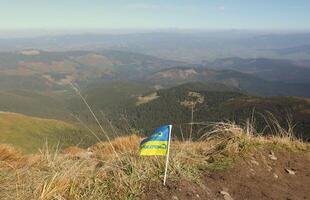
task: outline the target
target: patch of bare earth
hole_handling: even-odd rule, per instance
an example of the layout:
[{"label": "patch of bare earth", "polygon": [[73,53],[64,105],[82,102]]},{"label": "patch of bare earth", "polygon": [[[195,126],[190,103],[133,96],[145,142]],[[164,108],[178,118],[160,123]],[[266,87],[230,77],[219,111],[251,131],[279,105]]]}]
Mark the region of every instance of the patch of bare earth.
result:
[{"label": "patch of bare earth", "polygon": [[136,103],[137,106],[144,104],[145,104],[154,100],[158,98],[159,98],[159,97],[155,91],[154,93],[152,93],[146,96],[139,96]]},{"label": "patch of bare earth", "polygon": [[172,180],[168,180],[167,188],[160,185],[151,185],[144,188],[144,194],[141,199],[156,199],[160,200],[169,199],[179,200],[192,199],[219,200],[223,199],[228,200],[243,200],[247,199],[252,200],[303,200],[310,199],[310,156],[309,152],[305,153],[296,153],[280,151],[273,152],[265,151],[258,151],[249,156],[239,158],[232,168],[224,171],[220,171],[208,172],[204,174],[201,180],[196,183],[185,181],[181,181],[177,182]]}]

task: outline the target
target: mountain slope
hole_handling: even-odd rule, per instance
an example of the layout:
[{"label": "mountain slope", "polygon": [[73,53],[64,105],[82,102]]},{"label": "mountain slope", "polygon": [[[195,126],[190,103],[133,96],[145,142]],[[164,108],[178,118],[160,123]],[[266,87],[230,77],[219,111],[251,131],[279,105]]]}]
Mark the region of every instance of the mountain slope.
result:
[{"label": "mountain slope", "polygon": [[147,81],[151,82],[155,84],[166,86],[175,86],[179,84],[186,83],[191,81],[212,82],[217,82],[223,84],[232,89],[238,90],[252,94],[258,95],[269,96],[275,96],[279,95],[288,96],[300,96],[309,97],[310,93],[308,89],[310,87],[310,83],[292,83],[281,81],[271,81],[265,80],[253,74],[247,73],[243,73],[238,71],[232,70],[219,70],[211,69],[203,67],[175,67],[173,68],[165,69],[152,74],[147,77]]},{"label": "mountain slope", "polygon": [[[310,136],[308,131],[310,127],[310,100],[305,98],[285,97],[259,97],[246,95],[238,92],[220,91],[208,90],[208,84],[196,83],[191,83],[167,89],[157,91],[157,98],[153,100],[137,106],[129,110],[128,113],[132,113],[130,117],[132,124],[136,124],[140,128],[146,129],[159,126],[168,122],[175,124],[178,128],[181,124],[184,128],[189,128],[188,124],[191,120],[192,105],[194,108],[194,122],[213,122],[226,120],[230,120],[242,123],[248,118],[251,118],[253,111],[257,120],[257,124],[261,130],[266,128],[267,124],[266,119],[262,115],[267,118],[271,117],[269,113],[272,113],[282,126],[286,126],[287,118],[291,117],[292,123],[296,125],[295,129],[298,136],[308,140]],[[266,134],[273,134],[272,130],[267,128]],[[175,131],[180,134],[179,130]],[[184,131],[188,133],[188,129]]]},{"label": "mountain slope", "polygon": [[310,83],[310,71],[308,62],[298,61],[279,59],[257,58],[244,59],[236,57],[231,58],[217,59],[213,61],[205,61],[204,66],[214,69],[221,70],[226,69],[235,70],[240,72],[254,75],[265,80],[272,81],[290,82],[297,83]]},{"label": "mountain slope", "polygon": [[92,137],[80,128],[74,125],[69,124],[61,121],[55,120],[45,119],[32,117],[15,113],[5,112],[0,112],[0,143],[10,144],[26,152],[36,152],[39,148],[43,148],[46,142],[49,146],[54,146],[58,145],[60,149],[61,148],[74,145],[80,145],[85,147],[95,141]]},{"label": "mountain slope", "polygon": [[[125,114],[127,108],[135,105],[137,97],[141,96],[142,94],[150,92],[156,90],[149,85],[143,82],[142,83],[133,81],[115,81],[108,83],[98,83],[92,84],[82,90],[82,94],[86,97],[88,103],[92,108],[98,115],[102,120],[102,113],[104,113],[108,119],[112,119],[119,118],[120,113]],[[73,95],[72,98],[68,99],[68,109],[73,113],[82,117],[85,116],[89,116],[83,118],[86,120],[92,121],[89,115],[89,111],[82,100],[78,97]]]},{"label": "mountain slope", "polygon": [[[128,127],[149,130],[168,122],[186,128],[184,131],[188,133],[188,124],[191,120],[192,105],[194,105],[194,122],[211,122],[227,120],[237,121],[241,123],[252,116],[254,110],[259,128],[263,129],[268,125],[263,116],[267,118],[271,117],[269,111],[275,116],[281,125],[285,126],[287,118],[291,117],[292,123],[296,125],[295,129],[298,136],[308,140],[310,137],[307,131],[310,127],[310,102],[308,98],[286,97],[261,97],[244,94],[234,88],[228,87],[223,84],[211,82],[204,83],[200,82],[192,82],[169,88],[157,90],[138,83],[126,82],[118,82],[109,84],[99,85],[91,89],[83,91],[83,95],[102,121],[111,120],[112,124],[122,130],[128,131]],[[91,124],[92,122],[89,112],[80,100],[76,104],[72,104],[71,110]],[[272,129],[268,133],[273,134]],[[179,130],[175,131],[180,134]]]},{"label": "mountain slope", "polygon": [[66,104],[71,102],[67,102],[66,99],[68,95],[61,93],[47,93],[25,90],[13,90],[1,91],[0,89],[0,111],[16,112],[19,113],[34,116],[47,118],[51,118],[67,120],[70,118],[70,112],[67,108]]},{"label": "mountain slope", "polygon": [[19,89],[42,90],[61,89],[70,82],[77,82],[81,85],[85,85],[92,81],[106,81],[124,79],[133,79],[143,76],[148,73],[178,65],[182,62],[166,60],[150,56],[135,53],[107,50],[98,52],[90,51],[51,52],[34,50],[25,50],[17,52],[4,52],[0,53],[0,89]]}]

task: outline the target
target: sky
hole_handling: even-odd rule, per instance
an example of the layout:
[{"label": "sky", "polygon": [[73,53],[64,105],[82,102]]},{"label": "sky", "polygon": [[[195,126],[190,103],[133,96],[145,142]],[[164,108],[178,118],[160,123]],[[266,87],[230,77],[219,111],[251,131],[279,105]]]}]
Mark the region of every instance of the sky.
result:
[{"label": "sky", "polygon": [[289,30],[310,30],[310,0],[0,0],[0,30],[7,30],[38,29],[54,30],[77,29],[85,30],[96,29],[167,29],[171,28],[184,29],[236,29]]}]

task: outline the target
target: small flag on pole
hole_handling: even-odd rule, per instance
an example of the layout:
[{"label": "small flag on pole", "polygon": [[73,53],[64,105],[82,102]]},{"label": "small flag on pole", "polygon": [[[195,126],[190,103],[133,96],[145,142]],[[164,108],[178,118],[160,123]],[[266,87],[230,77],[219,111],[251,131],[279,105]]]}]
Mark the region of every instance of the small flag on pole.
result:
[{"label": "small flag on pole", "polygon": [[158,128],[153,132],[151,136],[143,140],[140,144],[140,155],[143,156],[150,156],[154,155],[165,156],[166,154],[166,161],[164,179],[164,186],[166,183],[167,173],[169,158],[169,154],[171,137],[171,133],[172,125],[166,125]]},{"label": "small flag on pole", "polygon": [[170,130],[169,129],[169,125],[165,125],[167,126],[162,126],[154,131],[151,136],[143,140],[140,144],[140,155],[144,156],[161,155],[166,155],[167,153],[168,148],[169,134]]}]

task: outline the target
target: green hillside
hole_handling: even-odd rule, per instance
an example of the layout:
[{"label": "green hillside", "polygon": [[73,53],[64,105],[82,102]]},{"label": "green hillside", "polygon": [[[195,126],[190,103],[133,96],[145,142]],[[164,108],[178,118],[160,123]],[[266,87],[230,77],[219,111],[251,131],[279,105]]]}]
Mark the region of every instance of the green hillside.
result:
[{"label": "green hillside", "polygon": [[10,144],[26,152],[35,152],[40,148],[44,147],[46,142],[51,146],[59,145],[59,148],[76,145],[85,147],[94,143],[95,139],[89,136],[89,134],[80,128],[74,125],[69,124],[61,121],[55,120],[45,119],[32,117],[15,113],[5,112],[0,112],[0,143]]},{"label": "green hillside", "polygon": [[51,92],[47,93],[25,90],[15,90],[1,91],[0,89],[0,111],[4,111],[20,113],[28,115],[46,118],[66,119],[70,119],[70,113],[67,109],[66,103],[67,103],[66,99],[69,98],[69,95],[64,93],[55,93]]},{"label": "green hillside", "polygon": [[[103,124],[107,119],[111,121],[113,125],[122,130],[128,131],[128,127],[145,130],[150,130],[163,124],[170,123],[184,128],[185,135],[189,132],[189,127],[188,123],[191,122],[192,103],[194,103],[194,122],[215,122],[228,120],[243,123],[254,114],[259,131],[265,129],[267,134],[273,134],[272,130],[265,127],[269,124],[265,118],[271,118],[271,112],[283,127],[287,126],[287,118],[291,118],[295,129],[296,135],[305,139],[309,139],[310,120],[310,102],[308,98],[288,97],[262,97],[254,96],[242,93],[235,89],[219,83],[208,82],[208,83],[195,82],[183,84],[175,87],[157,90],[142,83],[134,82],[115,82],[107,84],[99,84],[93,87],[83,90],[83,94]],[[88,123],[94,123],[90,114],[86,107],[80,99],[75,97],[71,101],[70,110],[81,117]],[[180,136],[180,130],[176,130],[176,134]],[[202,128],[195,125],[196,129]]]},{"label": "green hillside", "polygon": [[[157,91],[157,98],[153,100],[130,109],[128,113],[132,113],[129,119],[140,128],[146,129],[155,127],[168,122],[178,126],[182,125],[187,133],[189,125],[185,125],[191,121],[192,102],[194,105],[194,122],[214,122],[228,120],[244,123],[247,118],[251,118],[254,111],[254,113],[259,130],[265,129],[268,124],[263,117],[271,117],[269,113],[272,113],[279,123],[285,127],[287,118],[292,117],[292,123],[296,125],[295,130],[297,135],[306,139],[310,138],[309,132],[310,126],[310,99],[293,97],[259,97],[246,95],[238,92],[220,91],[216,91],[208,89],[208,84],[196,83],[190,83],[172,88]],[[273,134],[272,130],[267,128],[265,134]]]},{"label": "green hillside", "polygon": [[[125,113],[127,109],[135,105],[137,97],[147,93],[155,90],[148,84],[131,81],[116,81],[109,83],[102,83],[94,84],[82,90],[82,93],[91,107],[100,117],[102,120],[102,111],[108,119],[117,119],[121,113]],[[89,111],[81,99],[76,95],[72,95],[68,102],[68,107],[71,112],[82,117],[84,116],[84,120],[88,120],[89,122],[93,122],[92,118],[89,115]]]},{"label": "green hillside", "polygon": [[251,73],[245,73],[228,69],[222,70],[218,70],[210,69],[202,67],[172,67],[174,68],[164,69],[150,75],[146,79],[151,83],[164,86],[177,86],[177,85],[195,81],[205,82],[206,83],[213,82],[217,82],[240,91],[255,95],[266,96],[293,96],[310,97],[309,88],[310,87],[309,83],[288,82],[280,81],[275,81],[265,80]]},{"label": "green hillside", "polygon": [[[261,97],[244,94],[238,90],[220,83],[208,82],[207,83],[195,82],[189,83],[174,87],[156,90],[153,86],[143,82],[123,81],[115,81],[108,83],[97,83],[81,89],[83,95],[98,117],[100,121],[106,129],[110,128],[109,119],[116,128],[123,130],[123,133],[128,133],[129,128],[148,130],[166,123],[172,123],[178,126],[182,125],[184,132],[188,133],[189,123],[191,120],[191,103],[196,102],[194,108],[194,122],[211,122],[227,120],[235,121],[242,124],[247,118],[251,118],[253,111],[257,120],[258,129],[265,129],[267,124],[263,116],[270,117],[269,112],[273,113],[280,123],[284,126],[288,117],[291,117],[293,124],[296,124],[295,129],[298,136],[308,139],[310,126],[310,106],[309,99],[305,98],[289,97]],[[38,93],[26,91],[20,91],[0,92],[0,110],[5,111],[16,112],[39,117],[60,119],[69,122],[76,121],[70,114],[76,115],[85,123],[91,126],[96,125],[89,111],[81,99],[71,90],[66,91],[47,93]],[[195,126],[197,129],[202,127]]]}]

